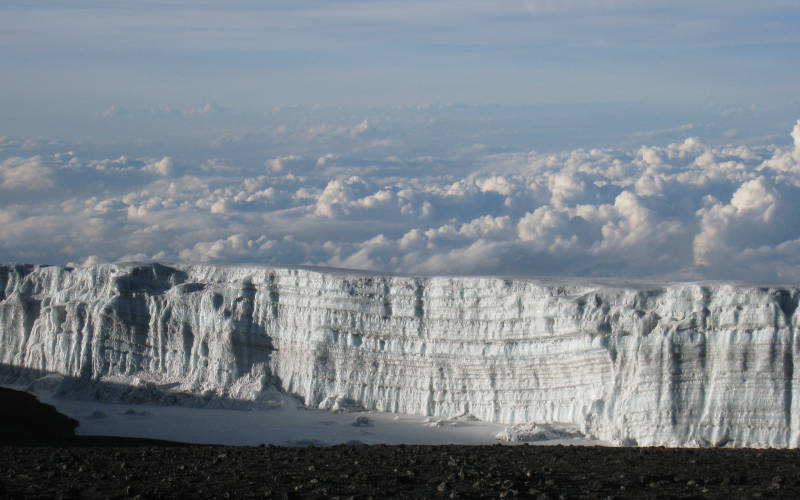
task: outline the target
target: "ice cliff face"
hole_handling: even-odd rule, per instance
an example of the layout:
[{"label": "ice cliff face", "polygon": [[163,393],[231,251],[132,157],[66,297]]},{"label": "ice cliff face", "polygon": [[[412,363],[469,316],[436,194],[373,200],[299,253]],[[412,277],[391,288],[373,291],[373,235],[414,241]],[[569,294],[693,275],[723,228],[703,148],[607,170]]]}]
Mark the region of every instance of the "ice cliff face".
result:
[{"label": "ice cliff face", "polygon": [[75,268],[0,265],[0,358],[6,379],[49,373],[67,375],[77,388],[109,382],[207,398],[214,396],[258,403],[278,388],[301,396],[307,405],[325,408],[351,404],[384,411],[447,417],[467,413],[484,420],[512,424],[561,422],[575,424],[586,435],[622,443],[646,445],[714,445],[796,447],[800,442],[800,382],[796,378],[798,289],[713,283],[654,286],[602,286],[589,283],[490,278],[406,277],[283,268],[139,265],[130,264]]}]

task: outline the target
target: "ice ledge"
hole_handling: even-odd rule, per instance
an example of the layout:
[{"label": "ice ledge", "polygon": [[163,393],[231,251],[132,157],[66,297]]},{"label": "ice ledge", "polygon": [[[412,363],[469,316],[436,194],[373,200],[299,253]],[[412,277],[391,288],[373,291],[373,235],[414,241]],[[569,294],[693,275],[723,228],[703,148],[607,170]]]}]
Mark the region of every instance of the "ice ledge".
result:
[{"label": "ice ledge", "polygon": [[[75,382],[65,393],[84,394],[105,382],[141,388],[130,393],[163,399],[163,393],[142,388],[164,388],[177,402],[208,401],[268,402],[278,389],[300,396],[310,406],[327,408],[339,401],[369,409],[444,418],[470,414],[482,420],[519,426],[508,436],[565,426],[588,437],[625,444],[685,446],[706,445],[796,447],[800,441],[795,378],[798,290],[795,286],[730,282],[654,283],[625,280],[387,275],[344,270],[184,264],[130,263],[77,268],[0,264],[0,359],[8,379],[55,372]],[[123,391],[95,392],[101,398],[119,398]]]}]

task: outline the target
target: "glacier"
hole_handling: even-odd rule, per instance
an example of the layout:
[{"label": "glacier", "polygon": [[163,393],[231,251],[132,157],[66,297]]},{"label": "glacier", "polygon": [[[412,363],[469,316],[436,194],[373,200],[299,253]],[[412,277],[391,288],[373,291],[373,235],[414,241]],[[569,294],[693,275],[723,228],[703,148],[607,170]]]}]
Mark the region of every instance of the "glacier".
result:
[{"label": "glacier", "polygon": [[353,408],[444,418],[469,417],[522,429],[545,429],[564,425],[590,438],[626,445],[797,447],[800,442],[800,383],[796,377],[799,288],[791,286],[726,282],[654,283],[604,280],[392,275],[328,269],[233,265],[126,263],[75,268],[18,264],[0,265],[0,379],[8,383],[52,381],[63,396],[200,405],[223,404],[270,405],[278,394],[296,394],[307,406],[330,410]]}]

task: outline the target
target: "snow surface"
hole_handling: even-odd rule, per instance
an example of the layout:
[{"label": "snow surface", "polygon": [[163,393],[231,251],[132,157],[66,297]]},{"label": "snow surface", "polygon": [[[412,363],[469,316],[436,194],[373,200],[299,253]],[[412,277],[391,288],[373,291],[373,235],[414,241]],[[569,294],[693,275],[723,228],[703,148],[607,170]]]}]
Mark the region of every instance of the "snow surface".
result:
[{"label": "snow surface", "polygon": [[[419,277],[311,269],[238,266],[123,264],[77,268],[10,265],[0,267],[0,361],[6,383],[33,383],[32,390],[51,389],[58,398],[197,407],[206,412],[238,407],[237,415],[287,413],[286,393],[298,396],[307,407],[353,412],[359,409],[467,422],[472,418],[510,427],[499,434],[509,440],[580,436],[620,444],[691,446],[799,446],[800,428],[795,370],[798,291],[796,287],[739,283],[638,283],[479,277]],[[157,405],[159,416],[185,410]],[[129,422],[115,409],[103,412]],[[370,425],[352,428],[367,432]]]},{"label": "snow surface", "polygon": [[[484,422],[471,418],[458,418],[445,419],[367,411],[350,412],[342,411],[332,412],[305,407],[300,401],[290,395],[284,395],[280,404],[271,409],[256,408],[242,409],[195,408],[175,405],[140,404],[136,405],[66,398],[39,386],[33,392],[40,400],[56,407],[58,411],[79,421],[77,435],[99,435],[162,439],[192,443],[246,446],[268,444],[292,446],[350,444],[461,444],[469,445],[492,444],[499,442],[516,443],[578,445],[610,445],[557,429],[548,435],[527,436],[519,435],[509,436],[510,430],[503,425]],[[17,385],[5,386],[17,390],[31,390],[33,386]]]}]

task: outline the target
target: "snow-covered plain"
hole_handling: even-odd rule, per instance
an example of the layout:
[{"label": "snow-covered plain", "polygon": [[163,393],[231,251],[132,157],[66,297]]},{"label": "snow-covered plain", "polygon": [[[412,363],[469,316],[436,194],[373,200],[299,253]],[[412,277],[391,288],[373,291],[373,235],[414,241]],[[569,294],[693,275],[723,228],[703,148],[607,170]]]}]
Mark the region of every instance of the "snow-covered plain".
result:
[{"label": "snow-covered plain", "polygon": [[[0,267],[0,355],[5,383],[30,384],[32,389],[52,391],[61,410],[80,418],[84,432],[106,433],[102,428],[155,428],[158,417],[167,422],[210,419],[222,411],[221,422],[263,418],[262,435],[249,442],[270,442],[266,429],[309,418],[329,429],[283,440],[302,442],[372,442],[366,432],[407,421],[410,428],[380,442],[410,441],[428,416],[446,421],[435,430],[470,428],[472,418],[510,428],[500,433],[508,439],[542,439],[577,435],[618,444],[694,446],[716,445],[794,447],[800,442],[795,373],[798,289],[794,287],[728,283],[655,284],[626,282],[477,277],[415,277],[312,269],[235,266],[121,264],[76,268],[11,265]],[[493,439],[499,428],[474,425],[472,439]],[[345,413],[320,413],[288,406],[286,393],[298,396],[306,407]],[[351,426],[359,415],[372,419],[371,425]],[[173,433],[158,437],[210,442]],[[418,416],[397,419],[376,412]],[[203,408],[195,413],[177,406]]]},{"label": "snow-covered plain", "polygon": [[[42,401],[55,406],[58,411],[81,422],[76,431],[78,435],[102,435],[159,439],[201,444],[248,445],[270,444],[281,445],[390,444],[491,444],[502,440],[505,426],[463,418],[445,419],[367,411],[348,411],[332,412],[305,407],[302,402],[291,396],[284,396],[280,404],[273,408],[228,409],[224,408],[200,408],[175,405],[113,403],[60,396],[49,390],[36,384],[7,386],[17,390],[31,390]],[[543,444],[599,444],[581,437],[550,435],[527,441]]]}]

